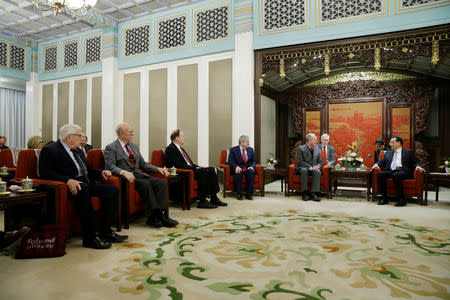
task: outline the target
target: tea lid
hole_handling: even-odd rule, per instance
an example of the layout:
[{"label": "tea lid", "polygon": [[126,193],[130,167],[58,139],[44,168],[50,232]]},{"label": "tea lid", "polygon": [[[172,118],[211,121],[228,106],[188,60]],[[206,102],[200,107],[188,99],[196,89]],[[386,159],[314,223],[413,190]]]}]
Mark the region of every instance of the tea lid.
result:
[{"label": "tea lid", "polygon": [[32,181],[32,179],[28,178],[28,175],[26,178],[21,181],[24,182]]}]

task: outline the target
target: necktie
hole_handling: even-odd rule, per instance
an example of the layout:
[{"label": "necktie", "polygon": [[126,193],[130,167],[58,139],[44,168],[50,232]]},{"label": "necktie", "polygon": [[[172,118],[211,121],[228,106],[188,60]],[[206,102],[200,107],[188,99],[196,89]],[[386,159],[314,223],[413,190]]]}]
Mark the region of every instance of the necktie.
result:
[{"label": "necktie", "polygon": [[191,161],[187,155],[182,147],[180,147],[182,154],[188,163],[189,165],[193,165],[192,161]]},{"label": "necktie", "polygon": [[[246,164],[247,161],[245,153],[245,149],[242,149],[242,155],[244,164]],[[246,171],[247,170],[246,166],[244,166],[243,171]]]},{"label": "necktie", "polygon": [[87,157],[87,153],[85,148],[82,146],[81,149],[83,152],[85,156],[86,157]]},{"label": "necktie", "polygon": [[393,159],[392,162],[391,166],[391,170],[396,170],[397,160],[397,151],[394,151]]},{"label": "necktie", "polygon": [[88,184],[91,184],[89,178],[88,174],[87,167],[81,158],[76,150],[77,149],[71,149],[71,151],[80,168],[82,174]]},{"label": "necktie", "polygon": [[129,161],[132,166],[133,170],[135,167],[135,160],[133,152],[132,152],[128,146],[128,144],[125,144],[125,147],[129,155]]}]

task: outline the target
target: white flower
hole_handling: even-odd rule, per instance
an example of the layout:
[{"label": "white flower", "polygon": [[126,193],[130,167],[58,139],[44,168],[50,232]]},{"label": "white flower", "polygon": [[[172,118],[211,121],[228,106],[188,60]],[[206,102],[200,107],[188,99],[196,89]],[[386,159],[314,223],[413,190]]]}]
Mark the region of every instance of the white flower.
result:
[{"label": "white flower", "polygon": [[337,161],[340,161],[345,160],[343,159],[345,158],[341,157],[337,159],[339,160]]},{"label": "white flower", "polygon": [[354,152],[353,152],[349,154],[351,155],[349,156],[354,157],[358,155]]}]

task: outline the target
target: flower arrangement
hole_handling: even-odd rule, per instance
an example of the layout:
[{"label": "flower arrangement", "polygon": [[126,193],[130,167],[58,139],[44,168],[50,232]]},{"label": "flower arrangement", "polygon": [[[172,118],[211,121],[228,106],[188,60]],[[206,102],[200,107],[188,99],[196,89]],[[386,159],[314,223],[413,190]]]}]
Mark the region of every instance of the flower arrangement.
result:
[{"label": "flower arrangement", "polygon": [[276,159],[274,154],[273,153],[269,153],[267,158],[266,163],[267,168],[269,168],[274,169],[275,165],[277,165],[279,161]]},{"label": "flower arrangement", "polygon": [[357,136],[357,140],[352,142],[352,144],[346,146],[350,149],[345,153],[346,154],[338,159],[339,165],[335,167],[339,168],[338,169],[342,166],[346,168],[347,169],[352,168],[356,168],[360,167],[363,163],[364,160],[358,155],[359,145],[360,142],[358,137]]},{"label": "flower arrangement", "polygon": [[444,163],[443,165],[439,166],[441,169],[445,169],[446,173],[449,174],[450,172],[450,158],[447,158],[447,159]]}]

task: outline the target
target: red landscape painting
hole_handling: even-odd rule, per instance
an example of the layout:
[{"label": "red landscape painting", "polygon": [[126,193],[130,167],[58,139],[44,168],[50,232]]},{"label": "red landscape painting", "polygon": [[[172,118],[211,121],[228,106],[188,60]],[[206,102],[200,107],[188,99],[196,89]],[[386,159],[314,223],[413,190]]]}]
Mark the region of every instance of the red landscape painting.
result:
[{"label": "red landscape painting", "polygon": [[409,149],[411,145],[410,144],[410,107],[404,107],[400,108],[392,108],[392,136],[400,136],[403,140],[403,148]]},{"label": "red landscape painting", "polygon": [[[350,145],[359,138],[360,142],[359,155],[365,160],[369,153],[373,155],[375,148],[374,141],[378,138],[382,138],[382,101],[375,102],[341,103],[329,104],[329,125],[330,145],[334,146],[337,157],[343,156],[348,149],[347,145]],[[373,163],[373,156],[363,163],[370,167]]]},{"label": "red landscape painting", "polygon": [[307,111],[306,114],[306,134],[310,133],[314,133],[317,137],[320,144],[320,126],[321,122],[320,117],[320,111]]}]

